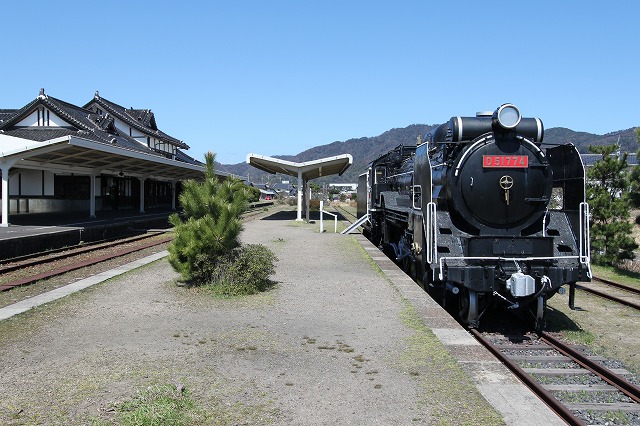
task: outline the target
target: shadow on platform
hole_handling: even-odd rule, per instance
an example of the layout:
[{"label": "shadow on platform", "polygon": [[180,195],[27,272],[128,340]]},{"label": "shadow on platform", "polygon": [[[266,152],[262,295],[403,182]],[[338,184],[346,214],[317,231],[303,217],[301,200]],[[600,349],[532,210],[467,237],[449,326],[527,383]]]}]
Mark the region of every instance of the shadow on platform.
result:
[{"label": "shadow on platform", "polygon": [[[284,211],[279,211],[265,217],[259,220],[272,220],[291,221],[296,220],[297,216],[297,211],[293,210],[282,210]],[[315,222],[320,222],[320,211],[311,211],[310,213],[309,220]],[[337,215],[337,219],[340,221],[346,220],[342,214],[333,212],[332,213]],[[327,214],[324,214],[324,221],[332,221],[334,217]],[[306,220],[306,216],[303,214],[302,218]]]}]

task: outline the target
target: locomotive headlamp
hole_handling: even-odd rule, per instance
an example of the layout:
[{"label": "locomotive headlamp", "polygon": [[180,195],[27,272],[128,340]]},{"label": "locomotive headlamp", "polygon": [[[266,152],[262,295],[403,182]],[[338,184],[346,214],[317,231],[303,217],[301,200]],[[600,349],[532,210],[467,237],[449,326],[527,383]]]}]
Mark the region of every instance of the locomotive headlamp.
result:
[{"label": "locomotive headlamp", "polygon": [[494,112],[493,117],[496,122],[502,127],[506,129],[511,129],[515,127],[520,123],[521,117],[520,111],[517,107],[512,104],[507,103],[501,106]]}]

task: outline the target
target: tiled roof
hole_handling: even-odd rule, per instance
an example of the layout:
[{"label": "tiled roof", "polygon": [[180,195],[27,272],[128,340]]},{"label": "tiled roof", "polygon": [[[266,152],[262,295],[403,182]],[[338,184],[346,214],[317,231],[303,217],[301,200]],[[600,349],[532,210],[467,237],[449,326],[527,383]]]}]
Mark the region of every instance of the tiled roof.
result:
[{"label": "tiled roof", "polygon": [[0,130],[9,130],[25,116],[32,112],[37,106],[42,105],[46,107],[64,119],[77,129],[90,131],[95,128],[95,123],[91,120],[92,112],[52,97],[45,95],[42,90],[41,93],[36,99],[15,112],[0,123]]},{"label": "tiled roof", "polygon": [[176,160],[181,161],[192,164],[205,164],[188,155],[179,149],[176,149]]},{"label": "tiled roof", "polygon": [[[0,132],[5,135],[41,142],[65,136],[72,136],[112,145],[156,156],[163,156],[163,155],[125,134],[120,133],[113,124],[113,117],[103,116],[83,107],[79,107],[47,95],[42,91],[36,99],[20,109],[0,109]],[[69,123],[69,127],[14,127],[18,122],[40,105],[44,106]],[[202,164],[177,149],[176,160],[191,164]]]},{"label": "tiled roof", "polygon": [[0,109],[0,123],[12,117],[15,113],[15,112],[19,110],[13,109]]},{"label": "tiled roof", "polygon": [[77,129],[63,128],[31,128],[21,127],[7,130],[1,130],[2,134],[14,137],[40,142],[42,142],[61,137],[68,136],[77,136],[79,132]]},{"label": "tiled roof", "polygon": [[109,113],[113,115],[137,130],[154,137],[160,140],[168,142],[180,148],[189,149],[188,145],[181,141],[168,135],[157,128],[154,115],[149,109],[143,110],[131,108],[127,109],[104,98],[100,97],[97,91],[94,98],[83,107],[90,108],[95,104]]}]

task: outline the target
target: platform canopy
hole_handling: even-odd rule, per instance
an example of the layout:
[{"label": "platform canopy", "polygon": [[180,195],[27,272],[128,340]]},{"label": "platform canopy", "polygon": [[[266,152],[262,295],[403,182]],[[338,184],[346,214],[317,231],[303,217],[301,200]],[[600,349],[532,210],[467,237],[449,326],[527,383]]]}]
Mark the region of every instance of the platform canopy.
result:
[{"label": "platform canopy", "polygon": [[350,154],[346,154],[304,162],[293,162],[266,156],[249,153],[246,158],[246,163],[254,167],[272,174],[279,173],[294,176],[298,178],[298,203],[297,220],[302,220],[302,191],[299,189],[304,187],[308,181],[319,177],[335,175],[341,175],[353,164],[353,159]]},{"label": "platform canopy", "polygon": [[171,159],[158,155],[153,155],[117,146],[112,146],[78,137],[66,136],[44,142],[38,142],[1,135],[2,149],[0,153],[0,164],[10,164],[15,167],[30,169],[45,169],[56,173],[67,174],[75,173],[89,175],[103,173],[109,173],[115,175],[120,173],[138,177],[142,176],[162,180],[180,180],[201,178],[204,173],[204,165],[187,163]]},{"label": "platform canopy", "polygon": [[103,173],[122,176],[133,176],[139,179],[141,187],[140,194],[140,212],[144,211],[144,181],[148,178],[176,182],[182,180],[203,178],[205,165],[189,163],[118,146],[112,145],[72,136],[65,136],[43,142],[32,141],[0,134],[0,169],[2,176],[2,219],[0,226],[4,227],[8,226],[9,198],[9,188],[10,168],[45,170],[58,174],[67,174],[88,175],[90,179],[90,217],[95,217],[95,177]]}]

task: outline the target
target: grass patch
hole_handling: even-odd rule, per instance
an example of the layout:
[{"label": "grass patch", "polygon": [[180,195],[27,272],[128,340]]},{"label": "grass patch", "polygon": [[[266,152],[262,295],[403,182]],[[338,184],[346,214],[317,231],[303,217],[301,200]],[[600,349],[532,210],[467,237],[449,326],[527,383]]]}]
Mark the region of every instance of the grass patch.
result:
[{"label": "grass patch", "polygon": [[[505,423],[500,413],[483,398],[471,379],[417,314],[411,304],[404,298],[367,251],[355,238],[351,237],[348,241],[354,246],[352,253],[357,253],[369,262],[373,270],[379,275],[385,277],[403,300],[404,307],[400,314],[403,323],[414,331],[413,335],[405,339],[407,347],[396,362],[397,366],[419,382],[421,389],[420,401],[429,411],[431,417],[430,424],[445,425],[471,425],[475,426],[504,425]],[[352,366],[360,369],[366,360],[361,354],[355,357]]]},{"label": "grass patch", "polygon": [[419,382],[422,389],[421,401],[429,410],[435,424],[446,425],[454,424],[459,425],[503,425],[504,421],[501,416],[481,395],[470,378],[428,327],[427,328],[409,303],[405,301],[405,306],[400,315],[403,323],[414,331],[413,335],[406,338],[407,348],[401,356],[399,362],[399,366]]},{"label": "grass patch", "polygon": [[592,265],[592,271],[595,276],[612,281],[631,286],[640,287],[640,273],[626,270],[609,266],[596,265]]},{"label": "grass patch", "polygon": [[560,332],[564,338],[573,343],[585,345],[593,347],[595,343],[596,337],[592,332],[585,330],[571,318],[569,317],[563,312],[549,305],[546,312],[547,322],[547,331],[552,332]]},{"label": "grass patch", "polygon": [[205,420],[204,412],[195,403],[190,397],[186,389],[179,389],[171,385],[155,385],[141,391],[132,399],[119,404],[115,408],[118,413],[122,424],[131,426],[172,425],[178,426],[196,424]]},{"label": "grass patch", "polygon": [[344,239],[345,243],[343,244],[348,245],[348,249],[350,253],[357,253],[360,257],[364,259],[370,264],[373,271],[378,275],[386,278],[386,275],[370,254],[354,236],[349,237],[351,238]]}]

